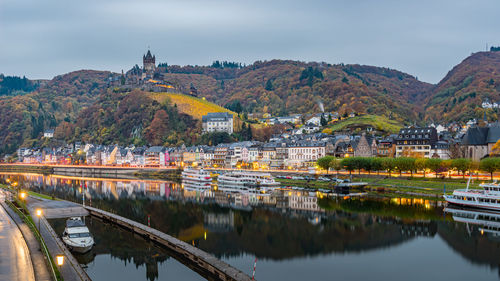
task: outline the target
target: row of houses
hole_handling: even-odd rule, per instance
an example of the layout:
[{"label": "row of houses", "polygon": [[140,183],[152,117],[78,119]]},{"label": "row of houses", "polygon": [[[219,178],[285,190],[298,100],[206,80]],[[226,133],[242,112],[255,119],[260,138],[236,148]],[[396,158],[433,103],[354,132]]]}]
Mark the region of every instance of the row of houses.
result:
[{"label": "row of houses", "polygon": [[434,127],[421,128],[415,127],[401,129],[398,134],[394,134],[383,138],[365,133],[358,135],[331,135],[320,133],[297,135],[284,134],[275,136],[268,142],[246,141],[208,146],[204,145],[194,146],[167,147],[157,146],[147,147],[83,144],[79,143],[56,148],[32,149],[18,149],[18,160],[25,163],[76,164],[157,167],[193,165],[207,167],[247,168],[270,168],[275,169],[292,168],[302,168],[315,165],[316,161],[323,156],[329,155],[340,158],[360,156],[361,157],[417,157],[446,159],[464,157],[479,160],[491,154],[494,145],[500,138],[500,126],[497,122],[484,127],[473,126],[467,130],[465,134],[453,136],[449,131],[439,131]]}]

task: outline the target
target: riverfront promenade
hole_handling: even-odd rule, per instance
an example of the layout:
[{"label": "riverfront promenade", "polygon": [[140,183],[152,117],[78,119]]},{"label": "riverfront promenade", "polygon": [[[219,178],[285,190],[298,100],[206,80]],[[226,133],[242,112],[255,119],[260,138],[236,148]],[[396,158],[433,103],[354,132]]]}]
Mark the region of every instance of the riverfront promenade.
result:
[{"label": "riverfront promenade", "polygon": [[[22,234],[18,227],[2,206],[0,206],[0,280],[25,281],[35,280],[34,270],[30,255],[30,252]],[[0,190],[0,200],[2,204],[5,199],[3,192]]]}]

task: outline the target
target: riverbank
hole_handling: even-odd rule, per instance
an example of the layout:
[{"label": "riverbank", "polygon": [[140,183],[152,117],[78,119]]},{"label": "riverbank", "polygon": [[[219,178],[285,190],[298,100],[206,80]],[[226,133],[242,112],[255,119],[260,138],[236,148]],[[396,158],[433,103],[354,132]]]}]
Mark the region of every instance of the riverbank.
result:
[{"label": "riverbank", "polygon": [[134,176],[140,179],[157,179],[161,180],[180,181],[181,179],[181,169],[175,169],[170,170],[143,170],[133,173]]},{"label": "riverbank", "polygon": [[42,174],[46,175],[51,174],[54,172],[53,167],[44,165],[6,165],[0,164],[0,172],[5,172],[26,173],[35,173]]},{"label": "riverbank", "polygon": [[[352,182],[365,182],[369,184],[364,189],[372,193],[379,195],[385,195],[389,197],[404,194],[414,196],[433,197],[442,195],[446,190],[447,194],[451,193],[456,189],[464,189],[467,185],[467,179],[452,179],[418,178],[392,178],[376,176],[370,177],[363,176],[359,177],[353,177]],[[331,182],[284,179],[278,179],[276,180],[285,185],[305,187],[315,189],[335,189],[335,183]],[[478,189],[480,181],[476,180],[471,182],[469,188]]]}]

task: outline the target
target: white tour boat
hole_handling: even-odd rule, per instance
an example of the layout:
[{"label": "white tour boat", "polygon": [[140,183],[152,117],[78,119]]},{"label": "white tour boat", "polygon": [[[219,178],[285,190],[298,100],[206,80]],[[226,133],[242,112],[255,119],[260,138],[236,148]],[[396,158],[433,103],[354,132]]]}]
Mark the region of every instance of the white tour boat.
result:
[{"label": "white tour boat", "polygon": [[191,186],[200,187],[206,187],[210,188],[212,181],[212,179],[209,172],[202,169],[197,169],[189,167],[187,167],[181,172],[183,184]]},{"label": "white tour boat", "polygon": [[93,238],[85,224],[80,217],[72,217],[66,221],[66,227],[62,236],[62,239],[69,249],[75,252],[81,253],[85,253],[89,251],[93,247],[94,243]]},{"label": "white tour boat", "polygon": [[249,187],[264,188],[275,188],[280,186],[280,183],[275,180],[270,173],[264,173],[241,171],[233,171],[218,176],[218,182],[219,186],[226,187],[232,187],[242,189],[248,189]]},{"label": "white tour boat", "polygon": [[470,177],[466,189],[460,189],[454,190],[452,195],[443,195],[444,198],[448,203],[456,205],[486,209],[493,210],[500,210],[500,186],[497,182],[491,183],[484,183],[479,185],[483,190],[475,189],[469,189]]}]

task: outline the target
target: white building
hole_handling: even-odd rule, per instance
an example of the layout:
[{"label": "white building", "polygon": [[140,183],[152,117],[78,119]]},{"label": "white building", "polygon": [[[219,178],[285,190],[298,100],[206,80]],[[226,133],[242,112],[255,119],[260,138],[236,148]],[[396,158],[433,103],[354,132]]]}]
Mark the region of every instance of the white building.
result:
[{"label": "white building", "polygon": [[202,116],[202,129],[203,133],[220,132],[227,132],[228,134],[232,134],[234,129],[233,120],[233,116],[226,112],[218,112],[214,113],[209,113],[206,115]]},{"label": "white building", "polygon": [[44,131],[44,137],[47,138],[53,138],[54,136],[54,129],[48,129]]},{"label": "white building", "polygon": [[290,145],[288,149],[288,155],[287,164],[291,166],[300,166],[307,165],[307,163],[312,163],[316,161],[320,158],[326,155],[326,143],[322,142],[305,141],[303,142],[295,143]]}]

